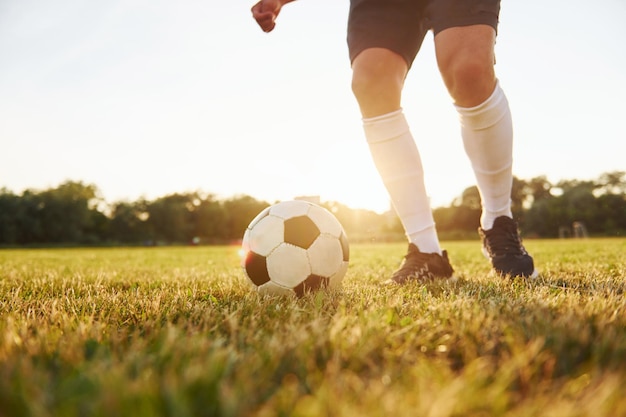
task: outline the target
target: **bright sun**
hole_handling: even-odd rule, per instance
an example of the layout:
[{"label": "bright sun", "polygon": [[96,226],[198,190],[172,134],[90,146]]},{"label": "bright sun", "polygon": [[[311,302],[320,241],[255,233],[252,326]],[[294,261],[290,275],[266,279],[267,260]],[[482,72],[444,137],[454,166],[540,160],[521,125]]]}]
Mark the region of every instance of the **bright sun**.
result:
[{"label": "bright sun", "polygon": [[373,161],[365,144],[354,141],[340,141],[331,146],[316,163],[312,171],[305,179],[305,189],[311,190],[320,196],[323,201],[336,201],[356,209],[368,209],[381,213],[389,210],[390,204],[386,191],[375,169]]}]

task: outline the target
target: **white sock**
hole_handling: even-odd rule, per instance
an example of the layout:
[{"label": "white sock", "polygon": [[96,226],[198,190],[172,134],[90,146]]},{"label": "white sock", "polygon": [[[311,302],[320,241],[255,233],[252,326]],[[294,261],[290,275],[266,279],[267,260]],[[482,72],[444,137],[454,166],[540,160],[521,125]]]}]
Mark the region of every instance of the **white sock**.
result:
[{"label": "white sock", "polygon": [[440,247],[430,204],[426,191],[424,183],[423,169],[419,152],[410,131],[402,109],[376,117],[363,119],[363,125],[365,134],[373,160],[381,178],[388,192],[395,210],[402,223],[409,241],[417,246],[424,253],[441,253]]},{"label": "white sock", "polygon": [[471,162],[481,197],[482,211],[480,222],[483,229],[487,230],[491,229],[496,218],[502,216],[512,217],[511,209],[512,171],[512,152],[513,134],[511,113],[507,99],[498,82],[493,93],[486,101],[476,107],[466,108],[455,106],[460,116],[461,130],[465,150]]}]

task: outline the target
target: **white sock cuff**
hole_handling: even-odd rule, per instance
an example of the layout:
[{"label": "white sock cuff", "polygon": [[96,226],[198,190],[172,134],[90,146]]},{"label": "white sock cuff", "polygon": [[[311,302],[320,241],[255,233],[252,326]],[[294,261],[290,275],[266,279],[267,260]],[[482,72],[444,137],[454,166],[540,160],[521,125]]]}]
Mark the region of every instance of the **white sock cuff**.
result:
[{"label": "white sock cuff", "polygon": [[411,240],[412,235],[417,235],[421,233],[425,232],[431,229],[435,229],[436,225],[432,216],[423,216],[424,218],[419,219],[420,221],[415,223],[413,228],[407,227],[406,232],[407,237]]},{"label": "white sock cuff", "polygon": [[383,142],[397,137],[409,131],[409,126],[403,113],[403,109],[401,108],[397,110],[383,115],[367,118],[363,118],[363,127],[366,137],[367,143],[374,143]]},{"label": "white sock cuff", "polygon": [[490,203],[489,205],[488,202],[481,202],[483,212],[500,213],[505,213],[510,212],[512,203],[511,197],[507,199],[500,202],[506,201],[505,202],[505,204],[499,207],[490,207]]},{"label": "white sock cuff", "polygon": [[508,102],[498,80],[496,80],[496,85],[491,95],[482,103],[473,107],[463,107],[455,105],[455,107],[460,116],[462,126],[470,128],[474,130],[480,130],[488,128],[496,123],[504,117],[509,110]]}]

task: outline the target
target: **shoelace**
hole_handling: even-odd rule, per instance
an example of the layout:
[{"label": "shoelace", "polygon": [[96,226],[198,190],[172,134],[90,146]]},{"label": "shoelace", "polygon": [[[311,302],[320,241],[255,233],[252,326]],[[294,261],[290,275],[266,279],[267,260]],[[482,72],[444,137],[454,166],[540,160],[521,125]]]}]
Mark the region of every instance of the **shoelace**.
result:
[{"label": "shoelace", "polygon": [[511,227],[508,227],[500,229],[494,229],[486,233],[487,237],[487,247],[489,251],[493,256],[510,255],[525,255],[526,253],[521,243],[517,230],[515,230]]},{"label": "shoelace", "polygon": [[409,251],[405,257],[404,267],[414,268],[422,265],[427,264],[428,258],[427,254],[415,251]]}]

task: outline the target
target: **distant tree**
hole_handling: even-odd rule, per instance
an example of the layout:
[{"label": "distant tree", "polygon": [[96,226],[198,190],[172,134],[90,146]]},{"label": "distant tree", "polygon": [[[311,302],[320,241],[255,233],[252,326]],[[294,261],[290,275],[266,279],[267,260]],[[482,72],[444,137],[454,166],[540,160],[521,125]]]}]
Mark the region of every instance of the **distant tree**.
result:
[{"label": "distant tree", "polygon": [[139,243],[151,241],[155,238],[150,232],[146,221],[147,217],[146,200],[140,200],[136,202],[117,202],[112,206],[111,215],[109,226],[109,236],[113,241],[123,243]]},{"label": "distant tree", "polygon": [[225,215],[225,223],[227,227],[226,232],[226,238],[230,240],[236,240],[241,239],[248,225],[262,210],[271,204],[263,201],[259,201],[247,195],[240,195],[228,199],[223,202],[223,206]]},{"label": "distant tree", "polygon": [[[256,215],[271,204],[243,194],[221,201],[213,195],[196,192],[170,194],[151,201],[119,202],[107,207],[95,185],[69,181],[44,191],[28,190],[19,195],[0,187],[0,245],[57,244],[96,244],[110,241],[126,244],[160,241],[171,243],[188,243],[198,238],[200,242],[221,243],[241,239],[247,226]],[[541,237],[557,237],[562,228],[571,228],[573,222],[582,222],[592,235],[626,235],[626,172],[615,171],[602,174],[594,181],[570,179],[551,184],[543,175],[529,180],[513,179],[511,199],[513,213],[525,235]],[[398,217],[392,212],[381,214],[366,210],[350,208],[337,202],[322,203],[337,217],[353,241],[384,241],[403,238],[404,232]],[[444,236],[456,238],[475,237],[481,213],[481,198],[476,186],[466,188],[448,207],[435,208],[433,212],[438,231]]]},{"label": "distant tree", "polygon": [[353,209],[341,203],[334,201],[322,203],[322,206],[331,212],[338,219],[347,235],[351,241],[383,242],[397,239],[397,236],[402,236],[403,232],[397,216],[393,213],[379,214],[373,211],[364,209]]},{"label": "distant tree", "polygon": [[626,171],[615,171],[602,174],[598,179],[597,183],[597,187],[594,193],[597,197],[597,222],[605,234],[611,236],[626,236]]},{"label": "distant tree", "polygon": [[481,210],[481,197],[477,186],[472,186],[465,189],[461,194],[460,198],[456,199],[453,204],[454,206],[463,207],[474,210]]},{"label": "distant tree", "polygon": [[25,243],[41,242],[56,243],[85,243],[92,242],[98,238],[89,234],[95,228],[94,221],[97,217],[98,205],[101,200],[95,185],[80,182],[68,181],[55,188],[40,192],[26,191],[23,196],[25,205],[23,220],[32,224],[25,224],[26,233],[24,237]]},{"label": "distant tree", "polygon": [[540,176],[531,179],[525,183],[528,189],[527,195],[529,195],[531,204],[538,201],[552,198],[551,190],[553,186],[547,179],[545,176]]},{"label": "distant tree", "polygon": [[154,234],[156,239],[170,243],[177,243],[190,242],[193,237],[193,228],[191,212],[193,211],[195,194],[180,194],[176,193],[159,198],[147,205],[147,224]]},{"label": "distant tree", "polygon": [[449,207],[441,207],[433,209],[433,216],[436,224],[437,230],[442,238],[461,238],[474,237],[480,224],[481,206],[481,199],[477,186],[472,186],[465,189],[460,196],[454,199]]},{"label": "distant tree", "polygon": [[614,171],[602,174],[598,179],[597,184],[597,190],[602,194],[626,195],[626,171]]},{"label": "distant tree", "polygon": [[609,236],[626,236],[626,193],[620,194],[603,194],[597,198],[596,220],[593,222],[597,224],[598,231],[599,229],[602,234]]},{"label": "distant tree", "polygon": [[222,242],[228,238],[229,234],[227,214],[223,204],[212,195],[210,194],[196,201],[195,208],[193,212],[193,235],[203,241],[214,242]]},{"label": "distant tree", "polygon": [[522,224],[524,215],[525,208],[528,203],[529,198],[528,189],[529,191],[529,186],[527,182],[516,177],[513,177],[512,189],[511,196],[511,209],[514,220],[515,219]]},{"label": "distant tree", "polygon": [[43,203],[39,194],[30,190],[25,190],[19,198],[19,203],[16,208],[16,212],[14,216],[16,227],[18,231],[17,244],[47,243],[44,233],[43,218],[40,213],[43,208]]},{"label": "distant tree", "polygon": [[547,187],[535,188],[539,194],[526,214],[526,225],[529,231],[535,235],[542,237],[557,237],[562,229],[569,230],[574,222],[582,222],[591,235],[616,235],[623,234],[626,229],[626,195],[624,191],[624,174],[620,172],[615,172],[601,175],[597,180],[562,180],[549,189],[549,195],[545,191]]},{"label": "distant tree", "polygon": [[0,244],[11,245],[18,243],[20,232],[17,223],[17,216],[20,210],[20,198],[5,188],[1,188],[0,191]]}]

